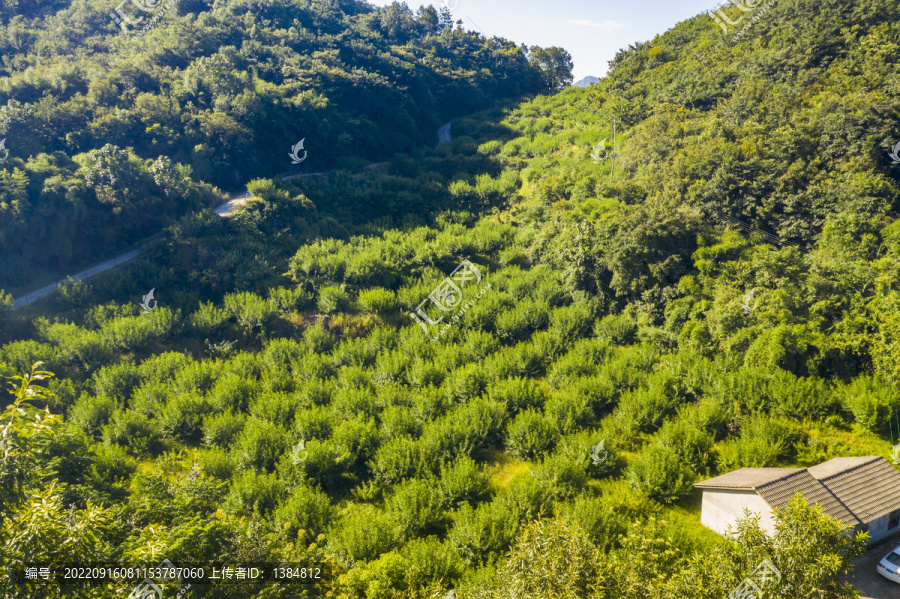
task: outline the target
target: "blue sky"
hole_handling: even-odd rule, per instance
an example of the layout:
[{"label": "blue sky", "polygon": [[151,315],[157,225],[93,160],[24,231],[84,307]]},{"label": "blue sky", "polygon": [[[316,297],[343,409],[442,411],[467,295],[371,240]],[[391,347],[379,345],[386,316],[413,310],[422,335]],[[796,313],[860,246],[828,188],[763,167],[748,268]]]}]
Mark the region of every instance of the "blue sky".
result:
[{"label": "blue sky", "polygon": [[[489,36],[498,36],[529,45],[562,46],[573,55],[575,81],[588,75],[601,76],[607,72],[607,62],[612,59],[617,51],[637,41],[647,41],[673,27],[676,23],[716,7],[717,0],[443,0],[448,2],[455,20],[462,19],[466,30],[481,30]],[[440,9],[440,1],[407,0],[407,4],[415,11],[421,4],[432,4]],[[368,0],[372,4],[382,6],[391,4],[393,0]]]}]

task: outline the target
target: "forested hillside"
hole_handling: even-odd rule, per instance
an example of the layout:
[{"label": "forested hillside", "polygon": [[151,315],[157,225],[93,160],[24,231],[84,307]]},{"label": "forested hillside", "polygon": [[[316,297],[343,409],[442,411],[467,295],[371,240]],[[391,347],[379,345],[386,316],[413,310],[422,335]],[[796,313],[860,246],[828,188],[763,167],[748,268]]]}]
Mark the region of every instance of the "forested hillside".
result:
[{"label": "forested hillside", "polygon": [[[30,284],[44,271],[59,273],[151,234],[179,216],[216,203],[221,194],[202,182],[232,189],[256,177],[272,177],[290,168],[289,149],[303,139],[307,156],[302,166],[311,172],[337,166],[351,167],[436,143],[436,129],[452,117],[542,89],[542,70],[531,52],[499,37],[490,40],[454,27],[450,12],[427,7],[414,12],[402,4],[381,9],[353,0],[242,2],[179,1],[143,34],[135,27],[124,33],[109,15],[114,8],[81,0],[55,4],[4,3],[0,9],[0,134],[10,155],[0,166],[0,288]],[[125,9],[140,13],[129,3]]]},{"label": "forested hillside", "polygon": [[[509,103],[453,120],[453,141],[434,147],[412,134],[383,171],[349,167],[304,180],[257,177],[247,186],[255,199],[232,219],[221,219],[208,210],[179,218],[145,260],[94,282],[66,284],[53,298],[2,318],[1,376],[25,375],[35,362],[56,375],[16,381],[18,408],[5,411],[0,554],[7,567],[25,555],[56,561],[195,562],[324,560],[333,568],[330,596],[502,598],[704,599],[726,596],[765,558],[781,569],[781,597],[853,597],[843,580],[862,544],[819,510],[796,500],[781,513],[777,538],[766,539],[751,520],[729,541],[702,527],[696,481],[744,467],[809,466],[837,456],[890,455],[900,409],[900,170],[888,152],[900,139],[900,6],[889,0],[780,0],[735,42],[705,13],[617,54],[609,75],[594,85]],[[481,37],[446,31],[420,43],[486,42]],[[186,596],[248,596],[243,589],[194,589]],[[202,19],[241,12],[230,2],[195,18]],[[291,588],[268,588],[260,597],[307,596]],[[151,288],[159,304],[143,311],[138,304]],[[491,84],[492,98],[523,92]],[[91,597],[114,596],[98,586]]]}]

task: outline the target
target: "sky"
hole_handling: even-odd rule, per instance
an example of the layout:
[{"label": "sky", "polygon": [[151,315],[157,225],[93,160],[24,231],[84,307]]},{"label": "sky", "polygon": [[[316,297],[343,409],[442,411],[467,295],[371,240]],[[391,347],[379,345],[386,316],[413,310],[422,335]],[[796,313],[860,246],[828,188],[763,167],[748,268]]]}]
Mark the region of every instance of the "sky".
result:
[{"label": "sky", "polygon": [[[490,37],[499,36],[515,42],[545,47],[558,46],[565,48],[573,57],[575,82],[590,74],[599,78],[607,72],[609,60],[613,59],[616,52],[638,41],[647,41],[668,30],[681,21],[711,10],[717,6],[716,0],[443,0],[451,10],[455,20],[462,19],[466,30],[478,30]],[[431,4],[440,9],[442,1],[406,0],[413,12],[421,5]],[[391,4],[394,0],[368,0],[371,5],[384,6]]]}]

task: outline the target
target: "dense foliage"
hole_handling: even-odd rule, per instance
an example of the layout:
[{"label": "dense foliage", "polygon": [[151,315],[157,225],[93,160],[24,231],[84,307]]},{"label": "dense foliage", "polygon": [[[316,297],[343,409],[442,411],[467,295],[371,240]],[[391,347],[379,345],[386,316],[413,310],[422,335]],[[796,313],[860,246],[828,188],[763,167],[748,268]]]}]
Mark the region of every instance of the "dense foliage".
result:
[{"label": "dense foliage", "polygon": [[355,0],[287,0],[261,3],[179,0],[146,33],[124,32],[110,17],[116,0],[99,4],[75,0],[67,3],[36,4],[23,2],[0,3],[0,134],[10,154],[0,171],[0,288],[31,283],[37,271],[72,267],[145,237],[181,215],[217,201],[218,195],[199,181],[231,187],[259,176],[271,177],[292,168],[288,150],[302,139],[308,156],[301,167],[312,171],[388,159],[394,153],[437,142],[436,129],[449,119],[507,98],[536,92],[545,86],[543,73],[550,67],[558,80],[560,67],[538,57],[566,53],[560,49],[521,48],[506,40],[454,29],[450,11],[423,7],[414,13],[403,3],[379,9]]},{"label": "dense foliage", "polygon": [[[737,42],[722,42],[720,28],[705,14],[617,55],[609,76],[589,89],[574,89],[453,120],[454,141],[432,148],[406,146],[382,171],[349,166],[320,177],[252,180],[248,187],[255,200],[230,220],[205,211],[180,217],[145,260],[92,283],[69,283],[46,302],[16,313],[1,312],[0,376],[22,375],[41,359],[55,375],[31,403],[65,418],[35,421],[54,433],[22,432],[22,460],[35,460],[26,480],[4,478],[5,493],[16,497],[2,512],[1,555],[67,558],[63,524],[28,545],[13,533],[12,523],[31,521],[39,504],[59,522],[85,522],[97,556],[184,562],[253,556],[264,560],[330,559],[335,569],[334,595],[371,598],[440,596],[453,587],[459,597],[705,597],[726,595],[764,558],[777,564],[796,596],[849,597],[841,582],[860,546],[818,510],[795,500],[781,514],[775,539],[766,538],[750,518],[729,542],[701,527],[695,481],[742,467],[807,466],[838,456],[890,454],[892,418],[900,414],[900,187],[886,148],[900,140],[900,8],[885,0],[821,3],[781,0]],[[466,258],[478,272],[456,299],[436,291]],[[153,287],[160,306],[143,315],[137,303]],[[430,41],[475,38],[447,30]],[[441,313],[428,295],[460,307]],[[433,324],[410,318],[422,305]]]}]

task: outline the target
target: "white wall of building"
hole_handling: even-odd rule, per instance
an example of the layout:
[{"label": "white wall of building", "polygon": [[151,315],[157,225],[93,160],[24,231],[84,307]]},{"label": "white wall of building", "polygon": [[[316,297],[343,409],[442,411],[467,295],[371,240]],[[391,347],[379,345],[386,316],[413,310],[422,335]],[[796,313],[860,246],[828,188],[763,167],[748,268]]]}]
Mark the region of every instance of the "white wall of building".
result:
[{"label": "white wall of building", "polygon": [[704,489],[702,498],[701,521],[703,525],[724,536],[730,526],[733,532],[736,531],[737,521],[745,517],[745,508],[752,513],[760,515],[760,527],[770,535],[774,535],[775,523],[771,507],[754,491],[715,489]]}]

